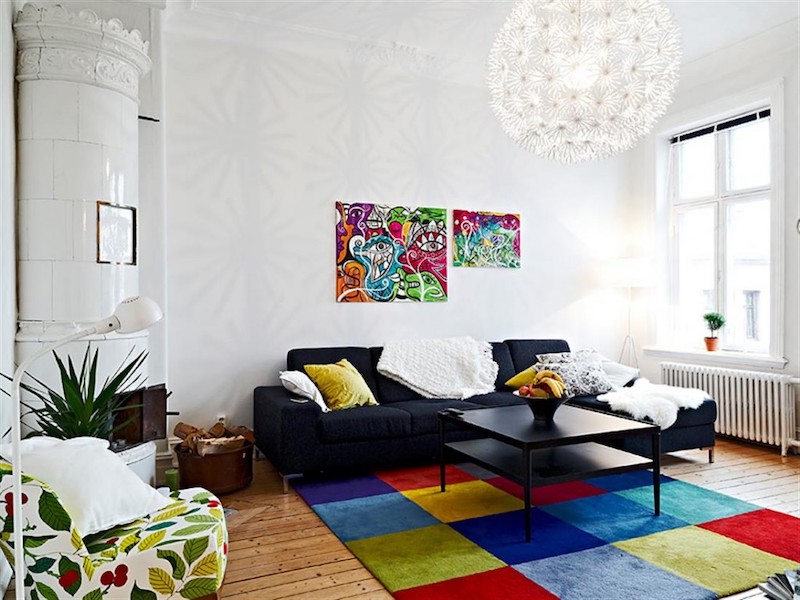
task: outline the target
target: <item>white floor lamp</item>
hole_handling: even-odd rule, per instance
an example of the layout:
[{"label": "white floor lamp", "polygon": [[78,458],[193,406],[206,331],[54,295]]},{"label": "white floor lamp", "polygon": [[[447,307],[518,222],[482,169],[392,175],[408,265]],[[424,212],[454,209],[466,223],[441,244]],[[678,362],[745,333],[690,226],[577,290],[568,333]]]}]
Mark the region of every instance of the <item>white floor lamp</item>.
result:
[{"label": "white floor lamp", "polygon": [[24,581],[26,569],[24,562],[23,532],[22,481],[21,483],[22,467],[20,443],[21,439],[21,423],[20,384],[25,371],[35,359],[67,343],[95,334],[103,334],[115,331],[122,333],[132,333],[148,328],[161,319],[163,314],[158,304],[149,298],[137,296],[123,300],[117,307],[113,314],[89,327],[47,345],[25,359],[17,368],[13,376],[10,394],[12,405],[12,441],[13,525],[15,589],[16,600],[24,600]]},{"label": "white floor lamp", "polygon": [[[632,304],[632,292],[633,288],[647,287],[650,283],[651,277],[648,267],[648,262],[642,258],[627,257],[614,260],[615,284],[619,287],[627,288],[628,299],[627,306],[627,334],[623,342],[618,362],[639,368],[635,342],[632,332],[631,322]],[[627,362],[623,361],[627,352]]]}]

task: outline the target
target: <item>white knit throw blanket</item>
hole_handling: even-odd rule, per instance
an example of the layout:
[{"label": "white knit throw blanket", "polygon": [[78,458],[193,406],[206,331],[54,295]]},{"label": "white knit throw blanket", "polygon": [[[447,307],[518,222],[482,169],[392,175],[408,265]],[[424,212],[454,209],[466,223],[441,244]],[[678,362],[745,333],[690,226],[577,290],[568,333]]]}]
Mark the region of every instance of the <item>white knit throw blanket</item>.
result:
[{"label": "white knit throw blanket", "polygon": [[491,343],[478,341],[470,337],[386,342],[377,366],[377,372],[412,389],[427,398],[454,398],[465,399],[476,395],[493,392],[499,366],[493,360]]},{"label": "white knit throw blanket", "polygon": [[672,386],[653,384],[643,378],[636,380],[633,386],[623,388],[597,396],[598,400],[608,403],[612,410],[619,412],[626,412],[637,419],[648,418],[663,429],[667,429],[676,422],[679,408],[698,408],[707,396],[705,391],[693,388],[681,388]]}]

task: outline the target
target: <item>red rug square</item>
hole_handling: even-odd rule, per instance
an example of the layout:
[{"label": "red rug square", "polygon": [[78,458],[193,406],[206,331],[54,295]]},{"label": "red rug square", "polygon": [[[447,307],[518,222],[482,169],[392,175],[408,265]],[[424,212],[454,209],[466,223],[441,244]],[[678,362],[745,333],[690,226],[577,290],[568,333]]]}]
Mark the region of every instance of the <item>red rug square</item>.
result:
[{"label": "red rug square", "polygon": [[[374,475],[400,492],[436,486],[440,486],[440,473],[438,465],[409,468],[378,472]],[[446,465],[446,481],[447,485],[477,480],[473,476],[452,465]]]},{"label": "red rug square", "polygon": [[437,583],[394,592],[394,596],[400,600],[487,600],[523,598],[527,600],[559,600],[556,596],[527,578],[511,567],[506,567],[472,575],[448,580]]},{"label": "red rug square", "polygon": [[734,540],[772,554],[795,561],[800,562],[800,520],[792,516],[767,509],[763,509],[704,523],[697,526],[722,535]]},{"label": "red rug square", "polygon": [[[580,481],[572,482],[539,487],[532,490],[532,505],[541,506],[609,493],[607,491]],[[521,499],[524,499],[522,486],[501,477],[485,480],[498,488]]]}]

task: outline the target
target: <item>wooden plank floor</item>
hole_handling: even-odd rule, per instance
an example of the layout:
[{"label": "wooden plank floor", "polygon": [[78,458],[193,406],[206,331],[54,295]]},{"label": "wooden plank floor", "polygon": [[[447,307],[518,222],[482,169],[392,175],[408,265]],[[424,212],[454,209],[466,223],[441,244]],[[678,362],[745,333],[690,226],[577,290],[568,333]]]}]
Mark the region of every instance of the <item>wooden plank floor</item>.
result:
[{"label": "wooden plank floor", "polygon": [[[324,525],[312,510],[291,490],[284,495],[281,480],[268,461],[259,459],[255,464],[254,482],[248,489],[222,497],[223,504],[239,511],[229,519],[230,551],[226,577],[221,597],[261,600],[288,599],[312,599],[329,600],[351,598],[377,600],[391,597],[380,584]],[[781,457],[777,450],[725,440],[718,440],[715,464],[707,464],[707,452],[686,451],[665,456],[663,471],[666,475],[779,511],[800,517],[800,456]],[[732,597],[738,600],[762,598],[757,592],[745,592]]]}]

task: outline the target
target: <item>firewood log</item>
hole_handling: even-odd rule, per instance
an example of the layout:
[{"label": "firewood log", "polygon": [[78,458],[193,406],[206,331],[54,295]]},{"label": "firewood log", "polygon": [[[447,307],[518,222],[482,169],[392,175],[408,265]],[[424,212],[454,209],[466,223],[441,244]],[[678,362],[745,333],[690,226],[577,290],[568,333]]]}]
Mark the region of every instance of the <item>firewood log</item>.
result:
[{"label": "firewood log", "polygon": [[173,432],[175,436],[181,439],[186,439],[190,435],[195,433],[198,431],[196,427],[186,424],[180,421],[175,427]]}]

